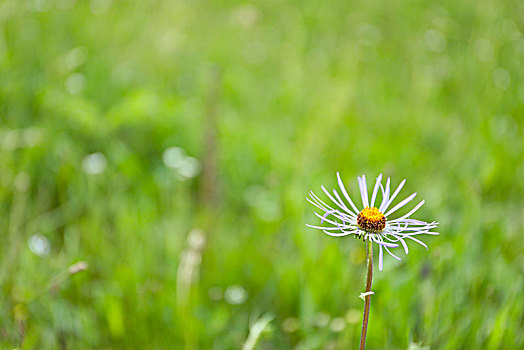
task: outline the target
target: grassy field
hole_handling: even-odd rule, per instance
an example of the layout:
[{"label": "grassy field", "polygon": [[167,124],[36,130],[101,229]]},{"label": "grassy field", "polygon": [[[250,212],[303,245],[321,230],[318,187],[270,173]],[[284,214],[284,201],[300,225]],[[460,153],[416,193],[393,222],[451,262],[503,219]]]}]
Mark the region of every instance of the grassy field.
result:
[{"label": "grassy field", "polygon": [[399,262],[386,255],[383,272],[375,272],[367,349],[524,349],[524,325],[524,4],[519,1],[264,1],[249,3],[236,1],[0,0],[0,349],[236,349],[255,339],[257,329],[264,328],[256,342],[256,349],[356,349],[359,340],[363,303],[357,296],[364,290],[365,246],[353,238],[331,238],[304,225],[319,223],[305,199],[310,189],[320,194],[320,185],[335,188],[337,170],[358,199],[356,176],[365,173],[371,180],[380,173],[391,177],[394,186],[406,177],[404,196],[415,191],[426,201],[416,218],[440,221],[439,235],[425,238],[429,251],[412,243],[409,255]]}]

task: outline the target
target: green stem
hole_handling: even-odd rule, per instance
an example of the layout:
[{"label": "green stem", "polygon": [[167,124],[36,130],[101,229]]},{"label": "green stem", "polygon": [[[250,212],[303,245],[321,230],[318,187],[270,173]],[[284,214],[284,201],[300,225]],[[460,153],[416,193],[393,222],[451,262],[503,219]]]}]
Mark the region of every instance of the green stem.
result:
[{"label": "green stem", "polygon": [[[371,294],[365,296],[365,303],[363,319],[361,338],[360,345],[360,350],[365,350],[365,344],[367,332],[370,304]],[[366,293],[371,291],[372,280],[373,270],[373,260],[372,243],[370,239],[366,240],[367,250],[367,263],[368,267],[366,285]]]}]

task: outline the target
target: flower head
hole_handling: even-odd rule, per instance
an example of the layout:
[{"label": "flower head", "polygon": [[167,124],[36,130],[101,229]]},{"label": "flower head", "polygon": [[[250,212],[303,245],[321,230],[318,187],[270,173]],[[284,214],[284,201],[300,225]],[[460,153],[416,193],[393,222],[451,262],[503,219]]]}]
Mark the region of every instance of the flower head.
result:
[{"label": "flower head", "polygon": [[[324,202],[311,191],[307,200],[321,211],[320,215],[315,211],[316,216],[320,218],[320,225],[328,224],[324,226],[306,225],[321,230],[328,235],[338,237],[350,235],[376,243],[379,247],[379,271],[383,266],[383,248],[396,259],[402,260],[391,252],[390,248],[397,248],[401,244],[407,255],[409,251],[405,240],[412,240],[428,249],[427,245],[415,237],[422,234],[435,235],[440,233],[430,231],[437,227],[438,223],[434,221],[430,223],[410,218],[426,201],[423,200],[407,213],[397,218],[392,218],[391,215],[414,199],[417,193],[412,194],[391,208],[389,208],[405,184],[406,180],[402,181],[391,195],[390,178],[386,181],[385,186],[382,185],[382,174],[377,177],[370,200],[369,198],[365,175],[358,177],[358,182],[363,208],[359,210],[350,197],[337,171],[338,184],[345,201],[341,197],[335,188],[332,195],[323,185],[321,188],[330,200],[335,204],[334,208]],[[381,205],[374,206],[380,189],[382,200]]]}]

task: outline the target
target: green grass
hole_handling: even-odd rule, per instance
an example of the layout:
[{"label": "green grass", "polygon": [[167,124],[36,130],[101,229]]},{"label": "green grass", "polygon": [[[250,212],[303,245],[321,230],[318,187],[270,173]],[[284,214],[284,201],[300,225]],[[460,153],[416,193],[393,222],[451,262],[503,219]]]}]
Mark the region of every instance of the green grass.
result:
[{"label": "green grass", "polygon": [[[407,178],[404,195],[416,191],[427,201],[417,217],[440,221],[440,236],[426,238],[430,252],[415,244],[402,262],[386,257],[384,271],[375,273],[367,349],[515,349],[524,347],[524,244],[523,235],[524,151],[524,6],[518,1],[391,2],[387,1],[263,1],[251,4],[232,1],[0,0],[0,241],[0,347],[30,349],[239,349],[248,338],[250,324],[273,317],[257,343],[258,349],[355,349],[359,343],[362,301],[357,297],[364,288],[364,245],[359,240],[331,238],[304,225],[317,222],[305,198],[309,190],[335,186],[338,170],[356,196],[356,176],[365,173],[371,178],[382,172],[396,184]],[[175,146],[201,162],[204,171],[189,180],[164,164],[164,151]],[[96,176],[85,172],[86,155],[102,152],[108,165]],[[31,251],[28,243],[38,233],[50,242],[50,253],[42,258]],[[202,229],[206,246],[188,243],[189,231]],[[69,265],[85,260],[90,268],[71,276],[67,272]]]}]

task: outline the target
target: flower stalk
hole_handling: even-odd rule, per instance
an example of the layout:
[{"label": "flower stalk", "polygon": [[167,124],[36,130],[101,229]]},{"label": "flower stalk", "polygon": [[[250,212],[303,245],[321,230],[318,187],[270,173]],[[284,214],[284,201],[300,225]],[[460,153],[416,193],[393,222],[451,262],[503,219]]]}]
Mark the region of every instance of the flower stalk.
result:
[{"label": "flower stalk", "polygon": [[360,344],[360,350],[365,350],[365,344],[369,317],[370,301],[372,293],[371,292],[372,281],[373,269],[373,260],[372,243],[370,239],[366,240],[367,256],[367,274],[365,295],[365,302],[363,318],[362,330]]}]

